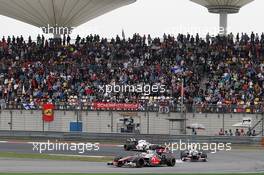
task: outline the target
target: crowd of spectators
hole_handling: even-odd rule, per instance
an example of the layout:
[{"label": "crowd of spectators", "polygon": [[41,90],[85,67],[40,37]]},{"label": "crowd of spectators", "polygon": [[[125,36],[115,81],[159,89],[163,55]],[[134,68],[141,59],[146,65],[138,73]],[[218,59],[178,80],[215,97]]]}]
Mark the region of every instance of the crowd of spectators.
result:
[{"label": "crowd of spectators", "polygon": [[[189,34],[185,35],[181,34],[174,36],[164,34],[163,38],[153,38],[149,35],[144,37],[136,34],[131,38],[121,38],[117,36],[111,40],[95,35],[90,35],[83,39],[78,36],[74,40],[69,36],[64,36],[60,39],[48,39],[39,35],[35,42],[30,37],[26,40],[22,37],[3,37],[0,43],[0,102],[10,104],[32,103],[36,105],[45,101],[52,101],[58,104],[75,104],[96,102],[141,102],[149,105],[166,100],[173,106],[180,104],[183,91],[184,95],[184,103],[188,106],[195,105],[202,106],[215,105],[221,108],[226,105],[231,106],[233,110],[240,110],[239,105],[252,111],[252,106],[257,106],[256,110],[263,110],[264,92],[264,34],[260,35],[253,33],[251,35],[243,34],[231,35],[211,37],[208,34],[204,40],[199,35],[193,36]],[[165,85],[165,92],[159,92],[151,93],[149,98],[138,92],[101,93],[98,87],[107,84],[132,85]],[[172,67],[180,67],[183,72],[176,74],[171,71]],[[182,92],[182,78],[184,82],[184,89]]]},{"label": "crowd of spectators", "polygon": [[235,129],[235,132],[233,133],[232,129],[226,130],[225,131],[221,128],[218,134],[220,136],[256,136],[257,134],[256,135],[256,130],[252,130],[248,128],[247,131],[248,129],[247,133],[243,128],[237,129],[239,128]]}]

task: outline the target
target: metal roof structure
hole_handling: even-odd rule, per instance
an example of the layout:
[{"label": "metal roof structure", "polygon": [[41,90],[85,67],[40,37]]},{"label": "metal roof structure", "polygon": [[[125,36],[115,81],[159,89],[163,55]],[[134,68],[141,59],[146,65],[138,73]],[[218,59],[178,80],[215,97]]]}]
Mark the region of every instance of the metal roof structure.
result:
[{"label": "metal roof structure", "polygon": [[230,14],[238,13],[241,7],[242,7],[250,3],[255,0],[189,0],[191,1],[198,4],[203,6],[207,8],[210,13],[215,13],[220,14],[220,27],[224,29],[224,34],[226,34],[227,30],[227,15]]},{"label": "metal roof structure", "polygon": [[210,13],[229,13],[227,14],[234,13],[238,13],[241,7],[242,7],[255,0],[191,0],[191,1],[201,5],[207,8]]},{"label": "metal roof structure", "polygon": [[55,26],[68,27],[76,27],[89,21],[99,16],[116,9],[130,4],[136,2],[136,0],[0,0],[0,14],[35,26],[38,27],[46,27],[47,25],[55,27]]}]

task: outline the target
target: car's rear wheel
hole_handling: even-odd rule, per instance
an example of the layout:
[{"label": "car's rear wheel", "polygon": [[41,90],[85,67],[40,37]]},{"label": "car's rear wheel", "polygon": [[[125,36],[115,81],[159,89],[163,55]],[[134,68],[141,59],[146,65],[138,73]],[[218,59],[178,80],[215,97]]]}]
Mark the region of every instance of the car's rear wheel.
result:
[{"label": "car's rear wheel", "polygon": [[204,152],[202,152],[201,157],[203,160],[203,162],[207,162],[207,154]]},{"label": "car's rear wheel", "polygon": [[142,168],[145,164],[145,163],[144,159],[140,158],[139,158],[135,160],[136,166],[138,168]]},{"label": "car's rear wheel", "polygon": [[173,167],[174,165],[175,167],[176,162],[175,158],[169,158],[167,161],[167,166]]},{"label": "car's rear wheel", "polygon": [[114,162],[115,162],[117,167],[121,167],[125,164],[121,161],[118,160],[122,159],[122,156],[117,156],[114,158]]},{"label": "car's rear wheel", "polygon": [[204,152],[202,152],[201,157],[202,158],[206,159],[207,158],[207,154]]}]

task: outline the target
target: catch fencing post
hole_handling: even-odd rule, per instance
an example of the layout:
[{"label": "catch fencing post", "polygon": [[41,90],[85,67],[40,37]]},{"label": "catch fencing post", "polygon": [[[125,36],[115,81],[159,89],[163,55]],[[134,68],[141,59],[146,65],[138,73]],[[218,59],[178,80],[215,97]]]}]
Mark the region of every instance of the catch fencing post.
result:
[{"label": "catch fencing post", "polygon": [[147,111],[147,134],[149,134],[149,111]]},{"label": "catch fencing post", "polygon": [[223,127],[221,128],[223,128],[223,132],[225,132],[225,114],[223,112],[223,125],[222,123]]},{"label": "catch fencing post", "polygon": [[262,136],[264,136],[264,113],[262,113]]},{"label": "catch fencing post", "polygon": [[113,133],[114,132],[113,127],[114,123],[113,119],[114,121],[113,116],[113,111],[111,109],[110,113],[111,119],[111,132]]},{"label": "catch fencing post", "polygon": [[43,118],[42,120],[42,129],[43,133],[45,130],[44,127],[45,129],[45,124]]},{"label": "catch fencing post", "polygon": [[10,122],[8,123],[10,127],[11,132],[13,129],[13,114],[11,110],[10,111]]}]

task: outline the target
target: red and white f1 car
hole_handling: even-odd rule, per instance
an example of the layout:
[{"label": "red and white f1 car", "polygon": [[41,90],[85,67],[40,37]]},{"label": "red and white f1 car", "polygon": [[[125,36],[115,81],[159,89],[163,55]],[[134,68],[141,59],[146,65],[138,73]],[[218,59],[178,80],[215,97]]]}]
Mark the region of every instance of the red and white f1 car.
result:
[{"label": "red and white f1 car", "polygon": [[108,165],[112,165],[118,167],[134,167],[138,168],[145,167],[167,166],[175,166],[176,160],[171,153],[162,152],[158,153],[154,150],[149,150],[145,153],[137,154],[132,156],[122,157],[116,157],[113,161],[113,162],[108,163]]}]

